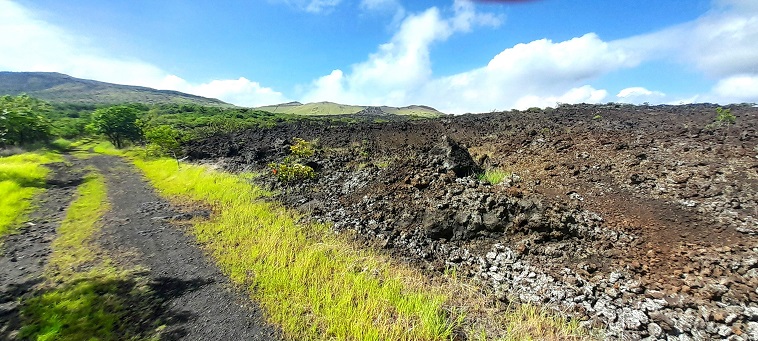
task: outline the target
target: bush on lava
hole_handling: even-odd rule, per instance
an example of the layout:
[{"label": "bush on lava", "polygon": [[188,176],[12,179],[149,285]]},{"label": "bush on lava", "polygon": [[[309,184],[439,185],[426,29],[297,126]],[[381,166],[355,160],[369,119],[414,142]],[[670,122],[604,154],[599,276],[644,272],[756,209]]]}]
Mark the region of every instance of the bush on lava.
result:
[{"label": "bush on lava", "polygon": [[312,156],[315,152],[312,141],[311,143],[301,138],[294,138],[293,141],[294,142],[290,147],[290,151],[293,156],[300,158],[306,158]]},{"label": "bush on lava", "polygon": [[316,174],[313,168],[309,166],[300,164],[300,163],[291,162],[289,158],[287,158],[281,163],[271,163],[268,165],[272,172],[277,178],[280,181],[284,182],[299,181],[312,178],[315,178]]},{"label": "bush on lava", "polygon": [[501,169],[489,169],[477,176],[480,181],[484,181],[492,185],[496,185],[502,182],[507,178],[512,177],[512,173]]},{"label": "bush on lava", "polygon": [[716,120],[719,124],[724,125],[735,124],[736,122],[736,118],[734,114],[732,114],[730,109],[724,109],[720,107],[719,106],[716,110],[717,115]]},{"label": "bush on lava", "polygon": [[268,166],[279,181],[284,182],[300,181],[308,179],[315,178],[316,174],[313,168],[307,165],[304,165],[299,161],[303,158],[311,157],[315,152],[314,148],[312,143],[300,138],[294,138],[293,143],[290,147],[290,151],[291,155],[285,157],[281,163],[269,163]]},{"label": "bush on lava", "polygon": [[736,122],[736,115],[732,114],[730,109],[725,109],[719,106],[716,110],[717,115],[714,121],[706,126],[705,129],[709,131],[716,130],[718,128],[735,124]]}]

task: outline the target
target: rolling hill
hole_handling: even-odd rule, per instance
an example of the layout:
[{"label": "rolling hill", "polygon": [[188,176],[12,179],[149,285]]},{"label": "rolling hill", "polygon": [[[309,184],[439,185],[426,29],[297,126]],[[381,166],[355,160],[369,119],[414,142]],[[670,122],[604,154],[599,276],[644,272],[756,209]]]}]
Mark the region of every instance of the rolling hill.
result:
[{"label": "rolling hill", "polygon": [[299,102],[291,102],[282,104],[258,107],[256,109],[262,110],[275,113],[287,113],[301,115],[312,115],[316,116],[333,115],[346,115],[366,113],[367,112],[373,115],[379,114],[396,115],[410,115],[424,117],[437,117],[445,114],[433,108],[426,106],[415,105],[402,107],[378,106],[380,107],[369,106],[347,105],[330,102],[320,102],[303,104]]},{"label": "rolling hill", "polygon": [[[215,106],[234,107],[235,106],[217,99],[203,97],[170,90],[160,90],[144,87],[116,84],[77,78],[65,74],[50,72],[16,72],[0,71],[0,96],[26,94],[53,103],[69,103],[103,105],[126,103],[165,104],[195,104],[209,106]],[[445,114],[433,108],[426,106],[415,105],[403,107],[346,105],[330,102],[320,102],[303,104],[298,101],[274,105],[257,107],[257,109],[274,113],[284,113],[311,116],[344,115],[397,115],[427,117],[437,117]]]},{"label": "rolling hill", "polygon": [[133,103],[156,104],[172,103],[179,104],[194,104],[212,106],[234,106],[228,103],[215,99],[198,96],[170,90],[158,90],[146,87],[123,85],[77,78],[65,74],[50,72],[14,72],[0,71],[0,95],[13,95],[26,94],[52,103],[103,104],[116,104],[129,102]]}]

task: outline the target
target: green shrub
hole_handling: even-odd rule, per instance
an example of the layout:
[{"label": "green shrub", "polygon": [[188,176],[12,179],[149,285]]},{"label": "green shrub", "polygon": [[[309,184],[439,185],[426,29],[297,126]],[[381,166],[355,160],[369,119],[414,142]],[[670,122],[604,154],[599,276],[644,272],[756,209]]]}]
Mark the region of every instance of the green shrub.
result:
[{"label": "green shrub", "polygon": [[270,163],[268,166],[279,181],[286,182],[300,181],[317,177],[315,171],[312,167],[301,164],[301,159],[312,156],[315,152],[313,145],[313,143],[300,138],[294,138],[293,143],[290,147],[290,155],[284,158],[284,160],[280,163]]},{"label": "green shrub", "polygon": [[315,178],[316,174],[313,168],[309,166],[300,164],[299,163],[289,162],[285,158],[285,162],[281,163],[271,163],[268,165],[272,172],[277,178],[280,181],[285,182],[300,181],[312,178]]},{"label": "green shrub", "polygon": [[730,109],[724,109],[720,107],[719,106],[716,110],[717,115],[716,120],[720,125],[725,125],[734,124],[736,123],[736,119],[735,115],[732,114]]},{"label": "green shrub", "polygon": [[91,119],[90,129],[98,133],[105,135],[116,148],[120,149],[124,146],[124,142],[128,140],[133,142],[142,139],[142,132],[140,128],[137,124],[139,110],[131,106],[122,105],[98,109],[92,114]]},{"label": "green shrub", "polygon": [[313,143],[300,138],[294,138],[293,140],[294,144],[290,146],[291,155],[301,158],[308,157],[312,156],[315,152],[313,145]]},{"label": "green shrub", "polygon": [[144,133],[145,139],[150,143],[147,147],[149,152],[157,156],[169,156],[167,155],[176,156],[180,151],[180,143],[183,138],[183,134],[178,130],[168,125],[160,125],[158,126],[146,129]]},{"label": "green shrub", "polygon": [[736,117],[732,114],[730,109],[725,109],[719,106],[716,110],[716,116],[715,121],[705,126],[705,130],[709,131],[713,131],[719,128],[726,126],[731,125],[736,123]]},{"label": "green shrub", "polygon": [[51,134],[51,128],[49,120],[42,115],[50,111],[50,106],[44,102],[26,95],[22,95],[14,97],[8,95],[0,97],[0,146],[9,145],[26,145],[36,143],[49,141]]}]

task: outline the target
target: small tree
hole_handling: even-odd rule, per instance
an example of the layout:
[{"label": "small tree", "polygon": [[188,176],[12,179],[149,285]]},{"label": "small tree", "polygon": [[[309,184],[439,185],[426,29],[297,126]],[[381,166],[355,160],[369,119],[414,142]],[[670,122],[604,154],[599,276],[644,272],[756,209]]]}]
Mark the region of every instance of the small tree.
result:
[{"label": "small tree", "polygon": [[722,107],[718,107],[716,110],[717,115],[716,120],[720,125],[728,125],[735,124],[736,122],[736,115],[732,114],[730,109],[723,109]]},{"label": "small tree", "polygon": [[126,140],[132,141],[136,141],[140,139],[142,135],[141,129],[137,125],[138,110],[133,107],[120,105],[106,108],[97,109],[92,116],[92,126],[96,132],[106,135],[112,144],[121,149]]},{"label": "small tree", "polygon": [[18,145],[49,141],[51,136],[51,127],[49,121],[42,115],[50,111],[51,107],[46,103],[40,100],[24,95],[12,97],[7,95],[0,98],[0,146],[5,145]]},{"label": "small tree", "polygon": [[155,154],[162,155],[169,155],[176,157],[180,150],[180,143],[183,137],[181,132],[168,125],[162,125],[146,129],[144,134],[145,138],[149,143],[148,149]]}]

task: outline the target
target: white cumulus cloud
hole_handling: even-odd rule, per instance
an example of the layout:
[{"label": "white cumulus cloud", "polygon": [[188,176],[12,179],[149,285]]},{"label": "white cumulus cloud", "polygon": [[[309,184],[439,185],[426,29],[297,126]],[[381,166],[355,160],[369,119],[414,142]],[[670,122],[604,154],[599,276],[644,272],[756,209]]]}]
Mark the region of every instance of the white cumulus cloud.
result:
[{"label": "white cumulus cloud", "polygon": [[[452,17],[444,17],[441,10],[435,7],[430,8],[420,13],[406,16],[389,42],[380,45],[375,53],[370,54],[367,60],[353,65],[350,72],[346,73],[341,70],[334,70],[329,75],[323,76],[314,81],[304,97],[304,101],[319,101],[323,100],[367,104],[404,104],[414,100],[413,93],[431,79],[432,75],[430,48],[433,43],[447,40],[453,33],[470,31],[474,26],[499,26],[502,19],[490,14],[477,12],[470,2],[459,0],[453,3]],[[387,2],[368,2],[367,6],[376,6]]]},{"label": "white cumulus cloud", "polygon": [[0,0],[0,36],[4,37],[0,42],[0,70],[11,71],[37,71],[66,73],[71,76],[121,84],[145,86],[159,89],[176,90],[207,97],[213,97],[238,105],[261,105],[279,103],[287,100],[283,94],[243,78],[232,80],[215,80],[200,84],[193,84],[175,75],[171,75],[159,67],[140,60],[114,57],[98,49],[88,40],[70,33],[37,17],[33,12],[13,2]]},{"label": "white cumulus cloud", "polygon": [[[471,2],[454,1],[454,14],[447,17],[437,8],[406,16],[389,42],[381,45],[364,61],[354,65],[349,72],[332,73],[313,82],[306,100],[352,101],[356,103],[403,105],[418,103],[428,104],[450,113],[473,112],[552,105],[556,102],[601,102],[608,97],[607,90],[593,88],[592,82],[619,69],[634,68],[641,64],[659,60],[677,63],[684,68],[714,79],[715,84],[709,93],[672,96],[640,86],[627,87],[614,96],[619,102],[636,103],[649,102],[653,103],[686,102],[697,100],[718,102],[741,101],[758,101],[754,84],[758,70],[758,7],[753,0],[715,0],[713,8],[698,19],[653,32],[613,41],[604,41],[597,34],[591,33],[563,41],[543,39],[508,47],[491,59],[487,65],[453,75],[439,76],[433,72],[429,46],[436,42],[445,41],[452,33],[469,31],[476,25],[499,25],[501,18],[477,11]],[[397,4],[394,0],[362,0],[364,9],[378,9]],[[655,82],[642,85],[655,87]]]},{"label": "white cumulus cloud", "polygon": [[607,90],[599,90],[587,85],[576,88],[573,88],[562,94],[555,96],[549,96],[527,95],[519,98],[512,107],[519,109],[524,109],[532,107],[543,107],[554,106],[559,103],[601,103],[607,96]]},{"label": "white cumulus cloud", "polygon": [[192,84],[179,77],[171,75],[163,79],[162,83],[157,85],[156,88],[165,89],[171,89],[206,97],[223,99],[224,101],[241,106],[246,106],[250,107],[257,106],[282,103],[289,100],[281,93],[269,88],[261,86],[258,82],[251,81],[243,77],[237,79],[223,80],[213,80],[209,82],[200,84]]},{"label": "white cumulus cloud", "polygon": [[430,101],[435,100],[441,107],[453,112],[469,111],[473,112],[497,109],[524,108],[535,106],[551,106],[558,102],[572,103],[583,102],[593,103],[602,101],[607,95],[607,91],[595,89],[586,83],[593,79],[613,70],[636,65],[636,60],[629,58],[625,51],[614,47],[603,41],[596,34],[588,34],[580,37],[557,43],[546,39],[539,40],[505,49],[493,58],[485,67],[447,77],[437,79],[424,89],[424,98]]},{"label": "white cumulus cloud", "polygon": [[643,87],[630,87],[621,90],[616,96],[619,102],[624,103],[639,104],[647,102],[652,103],[657,103],[666,98],[666,94],[662,92],[649,90]]},{"label": "white cumulus cloud", "polygon": [[713,91],[715,97],[733,102],[758,102],[758,75],[754,74],[746,74],[744,75],[737,75],[722,79],[714,86]]}]

